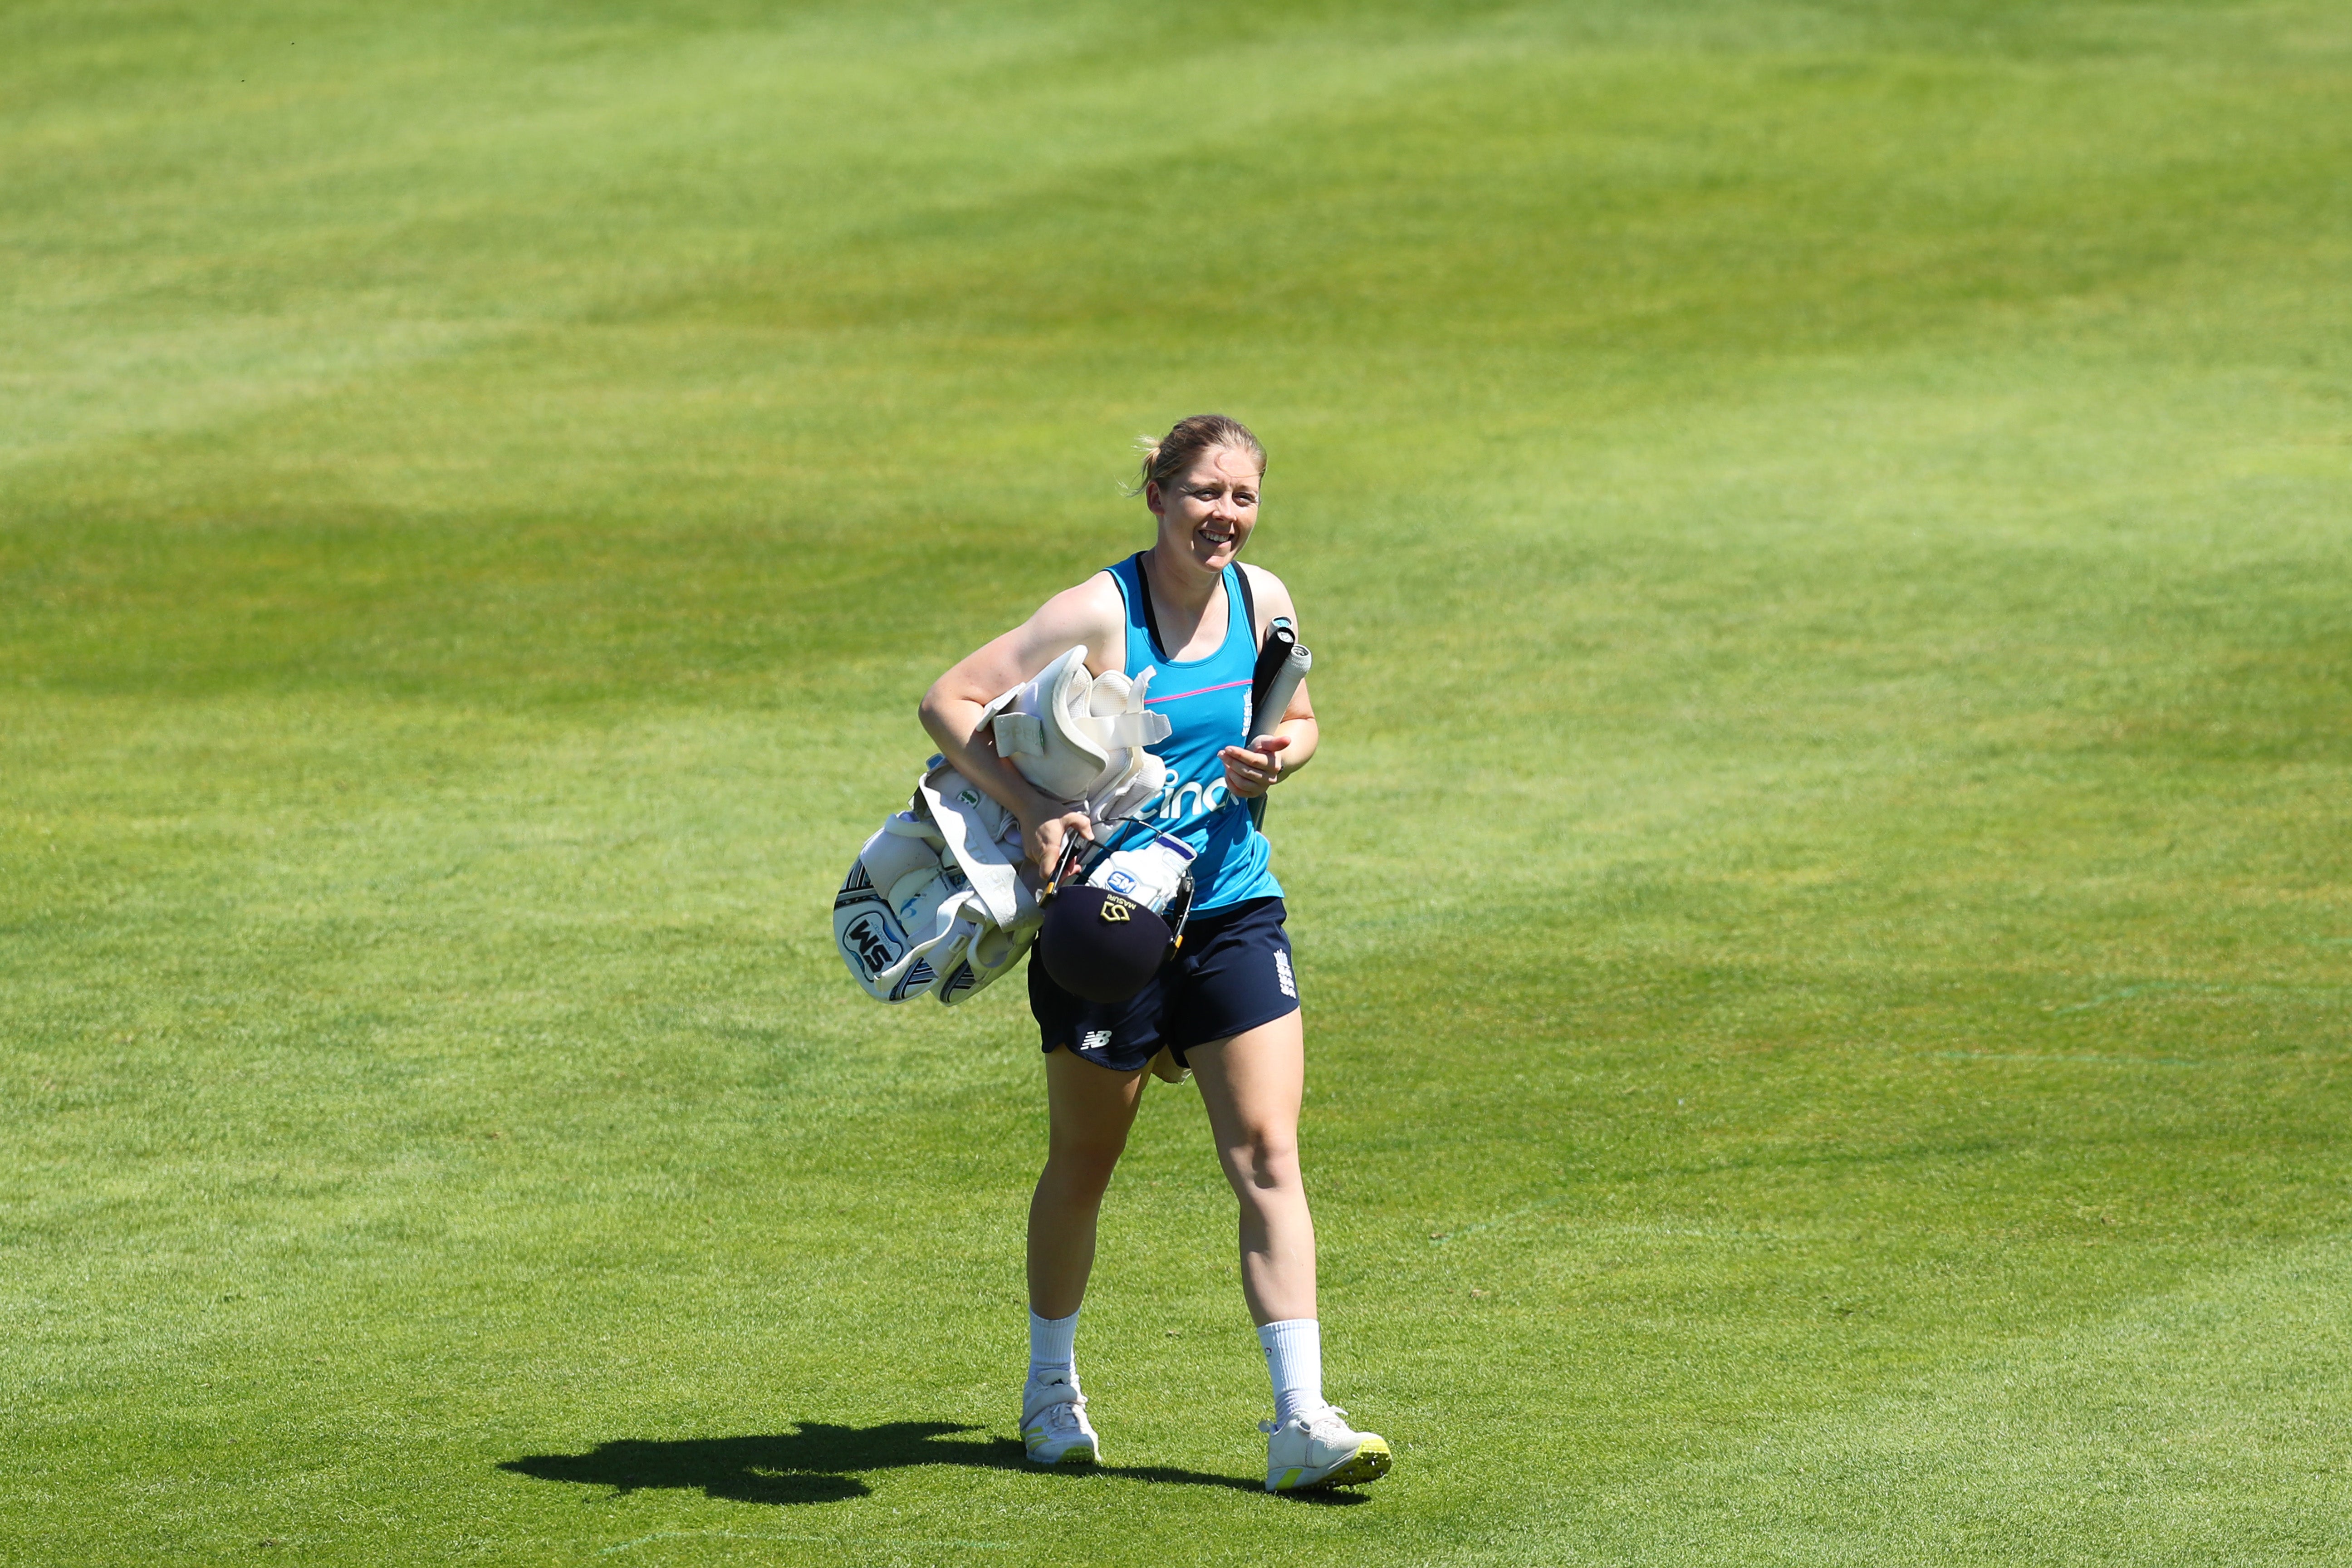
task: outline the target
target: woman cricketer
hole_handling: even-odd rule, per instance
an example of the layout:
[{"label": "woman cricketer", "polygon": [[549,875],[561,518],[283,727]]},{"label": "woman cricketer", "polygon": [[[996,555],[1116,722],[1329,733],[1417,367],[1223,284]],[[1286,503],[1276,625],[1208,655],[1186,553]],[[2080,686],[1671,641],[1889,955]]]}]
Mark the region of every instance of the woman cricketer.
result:
[{"label": "woman cricketer", "polygon": [[[1042,794],[996,752],[982,709],[1074,647],[1084,646],[1090,673],[1153,674],[1148,707],[1169,717],[1173,733],[1150,749],[1169,765],[1169,789],[1146,813],[1149,826],[1193,847],[1194,900],[1181,951],[1129,1001],[1091,1004],[1061,989],[1033,957],[1028,984],[1044,1053],[1050,1124],[1048,1154],[1031,1205],[1027,1246],[1031,1359],[1020,1424],[1030,1460],[1044,1464],[1096,1463],[1100,1450],[1074,1367],[1073,1340],[1096,1247],[1097,1212],[1136,1113],[1150,1062],[1163,1052],[1196,1073],[1222,1165],[1238,1200],[1242,1288],[1269,1366],[1275,1400],[1265,1485],[1272,1491],[1368,1482],[1387,1472],[1391,1456],[1383,1438],[1354,1429],[1322,1396],[1314,1230],[1298,1164],[1297,1132],[1303,1088],[1303,1032],[1280,889],[1248,805],[1311,761],[1319,732],[1303,684],[1272,734],[1244,743],[1261,627],[1297,612],[1278,578],[1236,561],[1256,524],[1265,449],[1244,426],[1219,415],[1181,420],[1142,458],[1142,497],[1158,523],[1151,546],[1049,599],[1027,622],[961,659],[935,683],[921,703],[922,723],[957,769],[1017,815],[1034,866],[1055,866],[1067,835],[1092,835],[1086,814]],[[1245,571],[1257,624],[1244,613]]]}]

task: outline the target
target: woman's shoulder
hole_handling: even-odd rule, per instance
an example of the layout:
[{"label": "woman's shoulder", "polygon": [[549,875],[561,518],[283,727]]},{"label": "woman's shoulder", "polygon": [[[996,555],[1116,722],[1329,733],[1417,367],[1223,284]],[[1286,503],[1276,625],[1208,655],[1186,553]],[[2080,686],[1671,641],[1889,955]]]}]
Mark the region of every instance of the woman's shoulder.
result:
[{"label": "woman's shoulder", "polygon": [[1054,595],[1042,605],[1025,629],[1043,645],[1051,643],[1058,649],[1082,645],[1089,649],[1087,663],[1098,674],[1119,667],[1123,661],[1126,611],[1119,587],[1108,570],[1093,573],[1084,581]]},{"label": "woman's shoulder", "polygon": [[1062,591],[1047,602],[1047,607],[1097,627],[1124,626],[1126,616],[1125,598],[1112,571],[1108,568],[1095,572],[1076,585]]},{"label": "woman's shoulder", "polygon": [[1290,592],[1279,577],[1266,569],[1244,563],[1235,563],[1236,569],[1245,575],[1252,597],[1255,621],[1261,628],[1270,625],[1276,616],[1288,617],[1296,626],[1297,617]]}]

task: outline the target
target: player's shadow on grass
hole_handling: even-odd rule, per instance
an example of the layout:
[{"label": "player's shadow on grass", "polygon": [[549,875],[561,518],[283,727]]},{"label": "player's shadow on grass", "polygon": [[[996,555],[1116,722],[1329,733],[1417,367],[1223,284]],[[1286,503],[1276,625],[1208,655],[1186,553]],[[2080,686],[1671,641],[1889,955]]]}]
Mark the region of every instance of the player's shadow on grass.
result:
[{"label": "player's shadow on grass", "polygon": [[[870,1489],[859,1476],[876,1471],[943,1464],[1052,1476],[1105,1475],[1150,1482],[1208,1486],[1255,1492],[1262,1489],[1256,1481],[1171,1468],[1104,1466],[1053,1471],[1028,1465],[1022,1443],[1003,1436],[955,1441],[955,1435],[981,1430],[975,1426],[938,1422],[894,1422],[862,1428],[806,1422],[791,1434],[671,1440],[617,1439],[584,1454],[530,1456],[502,1462],[499,1468],[541,1479],[612,1487],[623,1492],[653,1489],[698,1489],[713,1499],[778,1505],[828,1503],[870,1495]],[[1350,1492],[1292,1494],[1304,1500],[1345,1503],[1361,1500]]]}]

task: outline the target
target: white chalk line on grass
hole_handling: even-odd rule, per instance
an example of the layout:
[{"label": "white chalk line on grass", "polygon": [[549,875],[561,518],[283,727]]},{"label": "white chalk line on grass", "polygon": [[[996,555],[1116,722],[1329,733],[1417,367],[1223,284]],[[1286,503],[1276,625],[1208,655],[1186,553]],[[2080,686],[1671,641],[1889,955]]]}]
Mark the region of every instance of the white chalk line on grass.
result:
[{"label": "white chalk line on grass", "polygon": [[824,1544],[844,1550],[882,1550],[909,1547],[996,1551],[1011,1549],[1011,1543],[960,1540],[899,1537],[858,1539],[829,1535],[776,1532],[745,1532],[712,1527],[709,1529],[659,1531],[600,1549],[599,1555],[613,1554],[662,1540],[695,1538],[720,1538],[763,1542]]}]

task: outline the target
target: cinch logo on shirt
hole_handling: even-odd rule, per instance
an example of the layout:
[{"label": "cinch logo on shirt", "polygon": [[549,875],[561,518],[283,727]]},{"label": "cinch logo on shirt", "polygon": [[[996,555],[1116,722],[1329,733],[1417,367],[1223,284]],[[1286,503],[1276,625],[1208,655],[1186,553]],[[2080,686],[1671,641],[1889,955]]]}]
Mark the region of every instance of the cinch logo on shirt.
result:
[{"label": "cinch logo on shirt", "polygon": [[[1160,820],[1181,819],[1195,813],[1213,813],[1230,804],[1221,762],[1218,776],[1212,780],[1195,783],[1172,783],[1160,797],[1156,817]],[[1191,805],[1186,804],[1187,795],[1191,797]]]}]

